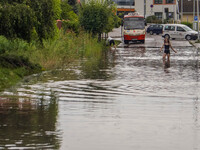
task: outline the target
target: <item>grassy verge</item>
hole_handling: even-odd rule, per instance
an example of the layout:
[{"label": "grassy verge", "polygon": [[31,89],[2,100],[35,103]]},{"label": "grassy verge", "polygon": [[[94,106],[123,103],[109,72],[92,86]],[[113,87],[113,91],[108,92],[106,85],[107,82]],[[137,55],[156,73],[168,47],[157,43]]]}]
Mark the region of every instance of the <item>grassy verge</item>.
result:
[{"label": "grassy verge", "polygon": [[29,60],[24,58],[25,57],[19,56],[21,57],[14,55],[7,55],[3,54],[5,55],[0,55],[0,91],[4,88],[5,88],[9,87],[13,85],[24,77],[24,76],[39,72],[41,71],[41,67],[39,65],[31,63]]},{"label": "grassy verge", "polygon": [[64,67],[69,64],[74,62],[76,60],[84,58],[91,59],[99,59],[104,48],[103,44],[98,42],[97,38],[92,37],[90,34],[83,32],[79,33],[79,35],[73,34],[75,33],[70,32],[63,34],[61,30],[61,32],[57,38],[53,40],[45,40],[42,45],[37,42],[28,43],[22,40],[18,39],[10,41],[4,37],[0,36],[0,90],[6,87],[13,85],[20,80],[25,76],[44,70],[51,70]]},{"label": "grassy verge", "polygon": [[[93,37],[89,34],[83,32],[78,35],[78,36],[75,34],[70,32],[65,34],[60,33],[59,37],[57,39],[53,40],[47,40],[43,41],[43,46],[37,45],[39,44],[33,42],[28,45],[27,49],[26,46],[20,46],[25,48],[20,48],[14,51],[8,53],[16,54],[19,56],[23,56],[27,58],[33,63],[38,63],[46,70],[51,70],[56,68],[60,68],[80,58],[88,58],[101,56],[100,55],[103,48],[102,44],[97,42],[97,38],[91,38]],[[22,45],[26,45],[26,43],[22,43]]]}]

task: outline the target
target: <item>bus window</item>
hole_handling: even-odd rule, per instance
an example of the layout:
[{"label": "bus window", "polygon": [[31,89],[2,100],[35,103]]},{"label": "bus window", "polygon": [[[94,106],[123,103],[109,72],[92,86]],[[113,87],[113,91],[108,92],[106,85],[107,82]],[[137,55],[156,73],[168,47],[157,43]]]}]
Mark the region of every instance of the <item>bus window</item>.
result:
[{"label": "bus window", "polygon": [[127,30],[142,29],[146,28],[145,27],[144,19],[142,18],[125,18],[124,21],[124,29]]}]

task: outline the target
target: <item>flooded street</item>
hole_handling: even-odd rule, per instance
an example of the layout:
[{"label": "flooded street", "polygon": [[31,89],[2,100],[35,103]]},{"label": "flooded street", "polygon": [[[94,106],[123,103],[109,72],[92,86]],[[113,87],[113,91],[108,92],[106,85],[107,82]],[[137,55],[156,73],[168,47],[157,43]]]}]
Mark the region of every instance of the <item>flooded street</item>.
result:
[{"label": "flooded street", "polygon": [[46,72],[40,75],[34,75],[25,79],[15,87],[8,89],[1,93],[0,100],[0,149],[49,149],[72,150],[200,150],[200,78],[200,58],[196,54],[196,49],[193,47],[185,47],[179,46],[173,47],[179,52],[176,54],[171,51],[171,62],[163,62],[161,52],[159,52],[159,47],[151,46],[146,47],[135,44],[127,45],[120,44],[116,50],[112,50],[104,54],[101,60],[88,61],[84,60],[73,65],[69,68],[61,70]]}]

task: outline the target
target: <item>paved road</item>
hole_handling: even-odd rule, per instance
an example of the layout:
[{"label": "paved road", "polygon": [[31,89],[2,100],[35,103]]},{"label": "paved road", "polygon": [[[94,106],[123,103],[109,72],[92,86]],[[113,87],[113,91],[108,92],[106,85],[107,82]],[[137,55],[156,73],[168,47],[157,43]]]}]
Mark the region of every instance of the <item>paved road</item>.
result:
[{"label": "paved road", "polygon": [[[200,75],[199,68],[200,60],[195,53],[195,48],[190,45],[187,41],[171,41],[179,53],[171,53],[170,62],[163,62],[162,55],[158,50],[162,43],[162,36],[153,36],[147,35],[146,44],[141,44],[119,45],[116,50],[105,51],[104,55],[98,57],[87,60],[83,59],[68,68],[44,72],[26,79],[16,87],[6,90],[1,96],[12,101],[10,105],[0,105],[0,149],[49,149],[72,150],[200,150],[200,103],[199,99],[200,95]],[[119,34],[119,29],[115,29],[112,36]]]},{"label": "paved road", "polygon": [[[156,48],[161,47],[163,43],[163,39],[161,35],[154,35],[146,34],[145,44],[136,43],[132,44],[126,45],[122,43],[118,46],[120,47],[124,46],[133,47],[143,47]],[[175,47],[192,47],[192,46],[188,41],[184,40],[171,40],[172,46]],[[110,36],[115,39],[118,40],[122,40],[121,35],[121,28],[122,27],[113,29],[113,31],[109,33],[109,37]]]}]

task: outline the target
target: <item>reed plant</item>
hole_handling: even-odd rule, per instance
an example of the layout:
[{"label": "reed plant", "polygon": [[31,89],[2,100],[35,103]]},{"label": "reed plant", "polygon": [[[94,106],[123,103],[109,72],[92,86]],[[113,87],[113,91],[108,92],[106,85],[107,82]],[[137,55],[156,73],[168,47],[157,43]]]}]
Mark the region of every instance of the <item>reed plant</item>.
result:
[{"label": "reed plant", "polygon": [[77,34],[70,31],[63,33],[61,30],[59,36],[57,39],[49,40],[43,40],[43,44],[42,45],[35,41],[30,42],[32,43],[27,43],[26,41],[18,39],[16,39],[12,41],[8,40],[5,38],[1,37],[0,40],[1,44],[0,51],[3,53],[20,56],[22,56],[28,59],[33,63],[41,65],[45,70],[50,70],[63,67],[70,63],[74,62],[76,60],[85,58],[88,59],[92,58],[97,59],[101,57],[102,49],[104,48],[102,43],[99,43],[97,38],[92,36],[92,35],[83,31],[81,31],[77,36]]},{"label": "reed plant", "polygon": [[29,57],[32,62],[39,62],[42,67],[48,70],[65,67],[66,65],[71,63],[75,61],[76,60],[84,58],[88,59],[91,58],[96,58],[100,57],[101,53],[103,47],[101,43],[98,43],[97,38],[93,38],[90,34],[83,32],[82,32],[77,35],[75,33],[71,32],[63,33],[61,32],[58,39],[52,40],[44,40],[43,42],[43,46],[33,50],[31,52],[27,53],[27,57]]},{"label": "reed plant", "polygon": [[43,40],[42,44],[36,41],[33,41],[29,43],[21,39],[9,40],[2,36],[0,36],[0,59],[5,60],[0,62],[0,90],[4,88],[14,84],[24,77],[33,73],[41,72],[43,70],[53,70],[66,67],[68,65],[83,59],[88,61],[86,62],[98,62],[101,58],[102,54],[102,50],[105,48],[102,43],[98,42],[98,38],[94,37],[90,34],[83,31],[81,31],[78,35],[70,31],[63,33],[63,31],[60,31],[59,38],[52,40]]}]

